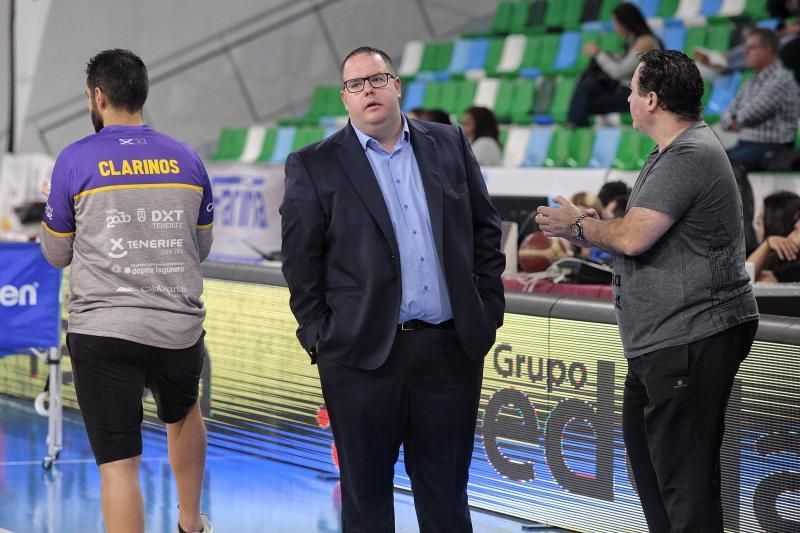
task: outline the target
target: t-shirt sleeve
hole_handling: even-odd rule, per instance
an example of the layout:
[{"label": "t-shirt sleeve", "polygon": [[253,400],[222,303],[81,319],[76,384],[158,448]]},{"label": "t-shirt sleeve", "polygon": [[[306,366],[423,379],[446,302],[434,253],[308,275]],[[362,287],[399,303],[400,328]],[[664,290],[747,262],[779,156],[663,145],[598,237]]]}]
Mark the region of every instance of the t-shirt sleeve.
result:
[{"label": "t-shirt sleeve", "polygon": [[209,226],[213,223],[213,218],[214,206],[212,190],[209,177],[205,167],[198,156],[198,166],[201,173],[201,182],[203,190],[203,194],[197,224],[198,227]]},{"label": "t-shirt sleeve", "polygon": [[632,200],[628,208],[639,207],[662,212],[677,220],[683,216],[698,198],[701,185],[705,180],[701,179],[702,172],[706,171],[697,145],[678,144],[669,147],[649,172],[646,179],[639,192]]},{"label": "t-shirt sleeve", "polygon": [[43,223],[50,232],[62,236],[67,236],[75,233],[74,193],[73,189],[72,168],[70,163],[71,159],[68,153],[62,152],[56,160],[52,174],[49,194],[43,218]]}]

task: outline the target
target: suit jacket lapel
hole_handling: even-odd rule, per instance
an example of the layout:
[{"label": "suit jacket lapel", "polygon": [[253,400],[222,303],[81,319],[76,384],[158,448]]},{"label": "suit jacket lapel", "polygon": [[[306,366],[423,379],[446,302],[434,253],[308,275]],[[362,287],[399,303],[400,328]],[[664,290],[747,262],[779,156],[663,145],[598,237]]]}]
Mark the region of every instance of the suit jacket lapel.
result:
[{"label": "suit jacket lapel", "polygon": [[411,140],[425,191],[434,239],[442,267],[444,267],[443,232],[444,212],[443,199],[443,181],[441,176],[438,150],[436,140],[429,134],[429,130],[415,121],[409,120],[409,129],[411,133]]},{"label": "suit jacket lapel", "polygon": [[382,193],[376,177],[360,143],[352,127],[348,124],[342,131],[341,135],[334,139],[340,146],[339,150],[334,151],[346,175],[369,212],[380,228],[390,246],[394,256],[399,258],[399,250],[388,210]]}]

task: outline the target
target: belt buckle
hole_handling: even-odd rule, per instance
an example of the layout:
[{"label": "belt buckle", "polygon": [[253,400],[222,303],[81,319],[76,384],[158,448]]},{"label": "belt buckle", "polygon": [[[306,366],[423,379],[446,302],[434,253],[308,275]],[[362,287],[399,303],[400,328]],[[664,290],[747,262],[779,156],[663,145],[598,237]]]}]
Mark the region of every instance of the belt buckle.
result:
[{"label": "belt buckle", "polygon": [[[416,329],[410,326],[411,322],[412,321],[407,321],[400,324],[400,330],[403,331],[413,331]],[[407,326],[408,323],[408,328]]]}]

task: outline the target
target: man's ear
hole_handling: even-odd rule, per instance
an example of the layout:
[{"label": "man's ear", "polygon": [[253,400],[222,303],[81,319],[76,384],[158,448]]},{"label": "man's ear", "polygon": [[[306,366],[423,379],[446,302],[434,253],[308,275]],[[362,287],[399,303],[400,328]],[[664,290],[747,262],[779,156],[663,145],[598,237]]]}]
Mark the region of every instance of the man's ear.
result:
[{"label": "man's ear", "polygon": [[648,94],[648,110],[656,110],[654,109],[658,107],[658,96],[654,91],[650,91]]},{"label": "man's ear", "polygon": [[105,109],[108,105],[108,100],[103,90],[99,87],[95,87],[93,93],[93,98],[96,105],[97,109]]}]

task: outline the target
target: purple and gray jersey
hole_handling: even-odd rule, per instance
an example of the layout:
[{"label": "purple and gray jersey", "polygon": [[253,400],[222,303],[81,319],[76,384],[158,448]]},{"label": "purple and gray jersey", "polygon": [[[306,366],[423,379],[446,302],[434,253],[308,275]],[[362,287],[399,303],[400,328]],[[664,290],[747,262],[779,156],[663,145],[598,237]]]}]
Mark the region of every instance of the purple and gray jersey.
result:
[{"label": "purple and gray jersey", "polygon": [[56,160],[41,232],[42,250],[50,263],[60,268],[70,265],[69,332],[118,338],[163,348],[180,349],[193,345],[201,335],[205,312],[201,299],[203,280],[199,263],[208,256],[212,241],[213,199],[209,180],[202,161],[190,146],[143,126],[110,126],[65,148]]}]

